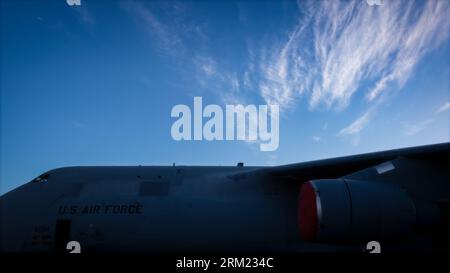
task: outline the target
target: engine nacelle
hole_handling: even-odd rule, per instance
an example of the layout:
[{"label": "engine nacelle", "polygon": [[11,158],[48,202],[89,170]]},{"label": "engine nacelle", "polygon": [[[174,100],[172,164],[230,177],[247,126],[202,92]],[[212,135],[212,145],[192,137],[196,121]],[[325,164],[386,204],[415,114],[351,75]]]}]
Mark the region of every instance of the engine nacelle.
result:
[{"label": "engine nacelle", "polygon": [[325,179],[305,182],[300,189],[298,218],[301,237],[305,240],[332,243],[369,240],[383,240],[400,239],[412,232],[416,221],[416,210],[413,202],[405,190],[396,185],[344,179]]}]

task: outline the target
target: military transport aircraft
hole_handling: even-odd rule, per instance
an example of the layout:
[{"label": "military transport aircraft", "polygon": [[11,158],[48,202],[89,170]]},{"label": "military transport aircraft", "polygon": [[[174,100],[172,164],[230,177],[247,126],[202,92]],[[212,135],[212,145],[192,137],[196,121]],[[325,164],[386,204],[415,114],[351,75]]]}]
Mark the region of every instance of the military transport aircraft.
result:
[{"label": "military transport aircraft", "polygon": [[446,250],[449,241],[450,203],[449,164],[450,143],[438,144],[379,152],[273,167],[247,167],[240,163],[236,166],[226,167],[177,166],[71,167],[53,169],[0,197],[1,252],[68,252],[72,244],[77,244],[83,253],[96,252],[178,252],[213,251],[308,252],[363,251],[367,241],[378,241],[383,251],[425,251]]}]

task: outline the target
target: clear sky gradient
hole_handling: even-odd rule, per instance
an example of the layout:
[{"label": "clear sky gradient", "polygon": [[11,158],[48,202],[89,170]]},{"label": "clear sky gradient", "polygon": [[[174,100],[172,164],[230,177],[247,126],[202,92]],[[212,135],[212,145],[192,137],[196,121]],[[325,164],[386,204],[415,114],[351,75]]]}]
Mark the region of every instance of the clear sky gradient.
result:
[{"label": "clear sky gradient", "polygon": [[[4,193],[52,168],[77,165],[169,165],[173,163],[187,165],[235,165],[238,161],[250,165],[277,165],[396,148],[450,141],[449,131],[450,13],[450,1],[384,1],[382,6],[369,5],[364,1],[210,1],[179,2],[147,1],[106,1],[82,0],[80,6],[69,6],[65,0],[45,1],[2,0],[1,5],[1,170],[0,193]],[[177,104],[193,105],[193,96],[203,96],[203,104],[259,104],[276,103],[280,105],[280,141],[278,151],[261,153],[259,145],[240,141],[174,141],[169,131],[174,120],[170,115],[172,107]]]}]

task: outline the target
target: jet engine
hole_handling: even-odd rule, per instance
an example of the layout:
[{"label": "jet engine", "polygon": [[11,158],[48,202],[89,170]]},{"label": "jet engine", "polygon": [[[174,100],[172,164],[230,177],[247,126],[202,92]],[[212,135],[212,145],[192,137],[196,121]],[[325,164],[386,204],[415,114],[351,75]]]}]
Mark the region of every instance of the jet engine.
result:
[{"label": "jet engine", "polygon": [[298,209],[298,222],[301,236],[303,240],[330,243],[370,240],[400,239],[412,232],[416,221],[416,210],[413,202],[406,191],[399,186],[387,183],[377,183],[366,181],[343,179],[324,179],[322,180],[314,180],[303,183],[300,190]]}]

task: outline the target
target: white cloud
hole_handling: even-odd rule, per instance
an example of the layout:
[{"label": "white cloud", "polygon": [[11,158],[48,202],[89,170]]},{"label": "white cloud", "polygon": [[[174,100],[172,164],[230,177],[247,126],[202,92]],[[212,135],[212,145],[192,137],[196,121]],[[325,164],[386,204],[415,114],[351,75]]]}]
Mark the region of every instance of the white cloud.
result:
[{"label": "white cloud", "polygon": [[243,83],[245,88],[248,89],[252,88],[252,82],[250,78],[250,74],[247,70],[245,73],[244,71]]},{"label": "white cloud", "polygon": [[366,0],[366,3],[371,6],[378,5],[382,5],[382,3],[383,5],[382,0]]},{"label": "white cloud", "polygon": [[[164,21],[157,13],[153,13],[147,5],[135,2],[128,2],[123,5],[141,20],[162,49],[174,57],[177,62],[185,61],[185,67],[194,67],[197,84],[219,93],[223,101],[246,101],[246,94],[239,91],[259,88],[260,96],[269,104],[279,104],[281,110],[295,107],[298,96],[308,96],[310,109],[321,107],[343,109],[349,105],[355,92],[364,92],[370,108],[375,109],[387,91],[394,87],[401,88],[412,75],[416,66],[427,53],[443,44],[449,37],[450,23],[446,16],[450,11],[450,1],[428,1],[419,3],[411,1],[387,1],[381,6],[370,6],[364,1],[322,1],[299,2],[300,19],[284,41],[275,44],[263,43],[252,44],[247,39],[248,53],[248,69],[241,74],[237,73],[238,69],[227,71],[218,56],[208,55],[207,42],[198,47],[186,42],[198,40],[204,42],[207,37],[200,26],[179,16],[167,16],[174,21]],[[360,143],[358,133],[369,124],[375,112],[369,110],[345,128],[339,131],[338,135],[353,135],[355,144]],[[182,8],[175,12],[187,12]],[[270,46],[260,48],[261,44]]]},{"label": "white cloud", "polygon": [[369,111],[368,111],[365,113],[349,125],[341,130],[338,134],[339,135],[351,135],[359,133],[368,123],[370,120],[371,116],[371,112]]},{"label": "white cloud", "polygon": [[231,91],[235,92],[235,93],[239,92],[240,88],[240,82],[236,73],[232,73],[234,74],[226,74],[225,77],[226,81],[229,85],[231,87]]},{"label": "white cloud", "polygon": [[183,46],[176,34],[170,32],[167,26],[159,20],[147,9],[142,8],[137,10],[141,16],[147,23],[150,32],[158,37],[157,41],[159,42],[162,49],[168,51],[173,54],[177,52]]},{"label": "white cloud", "polygon": [[214,66],[213,66],[210,64],[203,64],[202,66],[202,70],[204,71],[207,76],[213,76],[211,75],[215,74],[215,70]]},{"label": "white cloud", "polygon": [[[429,118],[418,122],[411,123],[413,122],[403,122],[402,125],[404,129],[404,133],[408,136],[413,136],[419,133],[425,129],[436,120],[432,117]],[[434,111],[434,115],[436,115],[444,112],[449,110],[450,108],[450,102],[446,102],[440,107]]]},{"label": "white cloud", "polygon": [[434,120],[430,118],[430,119],[425,120],[417,123],[412,124],[408,123],[404,123],[403,126],[405,130],[405,134],[409,136],[413,136],[422,131],[431,124]]},{"label": "white cloud", "polygon": [[195,56],[194,61],[195,65],[199,68],[203,75],[207,77],[208,78],[213,77],[217,72],[217,65],[215,61],[212,57],[206,56],[200,56],[200,55],[196,57]]},{"label": "white cloud", "polygon": [[411,76],[416,66],[426,53],[438,47],[449,37],[450,23],[448,16],[450,9],[449,1],[428,1],[421,3],[410,1],[387,1],[381,6],[370,6],[362,1],[314,1],[299,3],[302,20],[290,34],[286,42],[264,50],[261,59],[260,69],[263,79],[259,85],[261,96],[269,103],[275,102],[286,108],[294,106],[296,97],[307,92],[309,96],[309,104],[312,109],[321,105],[341,109],[348,106],[353,95],[364,85],[367,100],[372,101],[382,97],[383,92],[392,87],[401,88]]},{"label": "white cloud", "polygon": [[77,6],[81,6],[81,0],[66,0],[66,3],[70,6],[75,6],[73,5]]},{"label": "white cloud", "polygon": [[178,62],[182,62],[188,59],[192,59],[192,55],[186,53],[190,50],[185,46],[185,42],[190,39],[198,41],[203,41],[204,37],[203,29],[193,21],[186,19],[185,15],[186,11],[182,2],[174,1],[157,3],[159,9],[163,11],[164,15],[173,19],[169,21],[159,14],[153,11],[155,3],[143,1],[144,2],[130,1],[125,1],[120,4],[126,11],[130,13],[133,18],[137,18],[139,23],[149,34],[159,50],[163,53],[173,58]]},{"label": "white cloud", "polygon": [[318,136],[313,136],[312,139],[314,142],[320,142],[321,140],[322,139]]},{"label": "white cloud", "polygon": [[442,105],[442,106],[437,109],[435,113],[438,114],[446,111],[450,109],[450,102],[447,102]]},{"label": "white cloud", "polygon": [[[176,63],[176,67],[185,78],[189,78],[191,85],[193,79],[196,84],[202,89],[207,89],[208,92],[215,92],[226,100],[239,100],[238,95],[241,88],[241,78],[236,72],[224,69],[213,55],[208,54],[207,40],[208,38],[203,29],[203,24],[195,21],[191,17],[186,15],[189,8],[183,3],[175,1],[175,2],[165,2],[157,3],[158,8],[162,8],[165,16],[153,12],[153,3],[135,2],[123,2],[121,6],[140,22],[148,32],[157,47],[165,54],[172,58]],[[171,18],[170,21],[163,18]]]},{"label": "white cloud", "polygon": [[262,97],[266,100],[267,104],[278,104],[283,108],[287,108],[293,105],[296,91],[302,93],[301,82],[299,82],[299,77],[302,77],[305,71],[301,71],[303,62],[298,54],[295,50],[300,45],[298,40],[300,35],[304,29],[304,27],[300,26],[290,35],[287,43],[274,51],[274,53],[268,54],[265,52],[272,52],[272,50],[263,50],[263,56],[260,64],[260,68],[262,79],[259,84],[259,87]]}]

